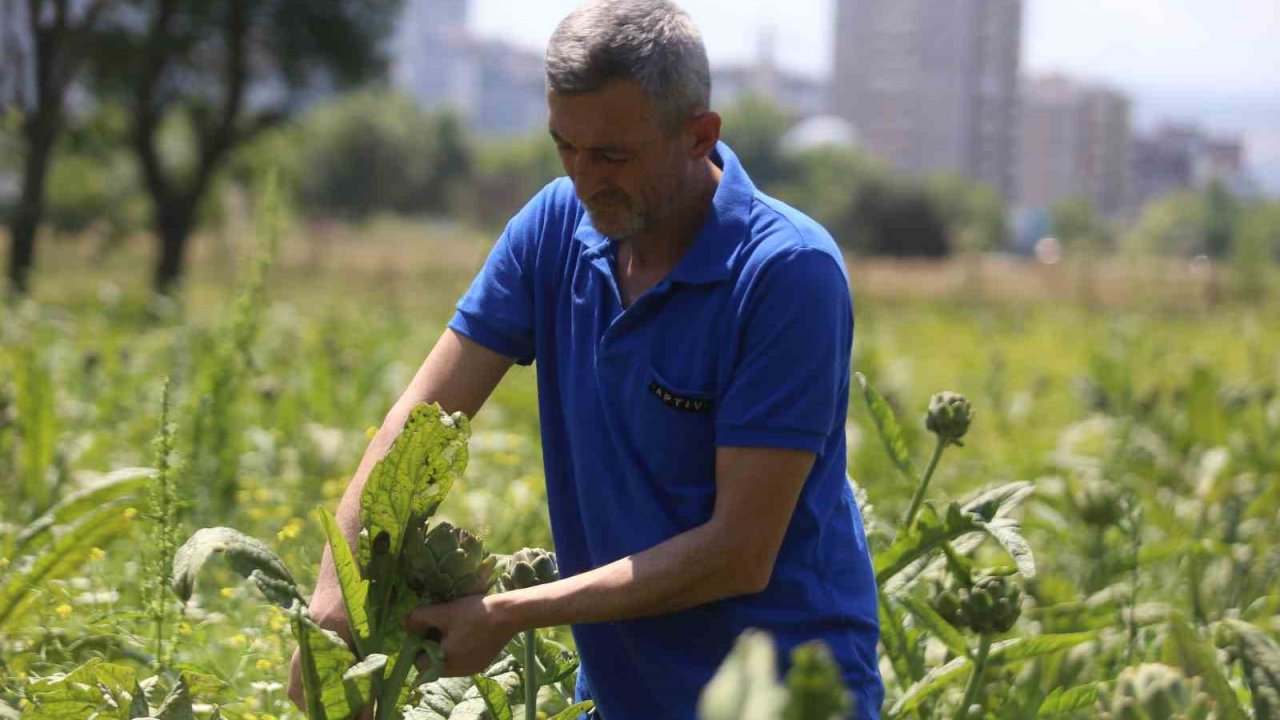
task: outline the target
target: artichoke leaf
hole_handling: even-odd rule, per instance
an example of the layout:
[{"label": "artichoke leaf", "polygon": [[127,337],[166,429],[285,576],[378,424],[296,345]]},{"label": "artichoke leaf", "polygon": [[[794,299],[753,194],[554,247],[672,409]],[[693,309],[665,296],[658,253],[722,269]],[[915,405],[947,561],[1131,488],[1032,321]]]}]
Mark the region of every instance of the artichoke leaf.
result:
[{"label": "artichoke leaf", "polygon": [[254,582],[270,601],[287,609],[294,599],[301,599],[296,588],[296,584],[284,563],[263,542],[232,528],[214,527],[199,530],[175,553],[173,567],[173,590],[183,602],[189,600],[194,590],[196,576],[208,560],[216,554],[222,554],[233,570]]},{"label": "artichoke leaf", "polygon": [[[447,414],[436,404],[421,403],[411,411],[401,432],[371,471],[362,493],[360,506],[361,526],[368,531],[367,539],[376,539],[385,532],[389,544],[388,551],[391,556],[399,556],[407,526],[422,523],[434,513],[449,491],[454,480],[464,472],[468,460],[467,443],[470,433],[469,420],[461,413]],[[367,567],[372,555],[370,544],[363,541],[358,549],[361,567]]]}]

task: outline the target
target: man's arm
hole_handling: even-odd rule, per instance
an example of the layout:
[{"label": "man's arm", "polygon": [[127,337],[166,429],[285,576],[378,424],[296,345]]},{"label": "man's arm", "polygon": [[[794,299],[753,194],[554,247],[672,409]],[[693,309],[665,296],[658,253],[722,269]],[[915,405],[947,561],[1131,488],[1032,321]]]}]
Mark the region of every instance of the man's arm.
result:
[{"label": "man's arm", "polygon": [[460,675],[482,671],[512,635],[526,629],[556,625],[614,621],[673,612],[729,597],[764,590],[805,480],[815,461],[814,453],[787,449],[723,447],[717,449],[715,506],[710,521],[634,555],[558,582],[526,589],[419,608],[406,619],[406,627],[419,633],[435,627],[442,632],[446,675]]},{"label": "man's arm", "polygon": [[[422,402],[438,402],[446,412],[461,411],[469,416],[475,415],[514,361],[474,342],[451,329],[446,329],[404,392],[388,413],[365,453],[340,502],[336,515],[337,523],[354,551],[360,528],[359,510],[361,493],[373,467],[385,454],[402,429],[413,407]],[[330,548],[326,543],[315,591],[310,604],[310,613],[321,626],[336,631],[351,643],[351,637]],[[301,686],[296,652],[288,690],[296,702],[301,700]]]}]

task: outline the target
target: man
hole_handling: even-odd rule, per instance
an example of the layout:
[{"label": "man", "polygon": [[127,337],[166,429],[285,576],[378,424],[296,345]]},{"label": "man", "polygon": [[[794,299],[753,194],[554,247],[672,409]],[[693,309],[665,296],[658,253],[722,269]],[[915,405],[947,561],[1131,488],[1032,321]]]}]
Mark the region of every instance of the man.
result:
[{"label": "man", "polygon": [[[799,212],[758,192],[730,149],[719,141],[722,120],[709,109],[710,81],[705,48],[689,16],[665,0],[606,0],[585,4],[562,21],[549,43],[546,59],[550,129],[568,177],[550,183],[511,221],[438,342],[372,442],[339,508],[339,521],[349,538],[358,534],[358,498],[366,476],[419,401],[474,415],[512,363],[537,364],[542,439],[550,517],[563,580],[543,586],[417,609],[405,621],[410,630],[441,632],[446,675],[464,675],[484,669],[514,634],[529,628],[571,624],[582,661],[577,694],[596,700],[598,716],[611,720],[695,717],[697,697],[741,632],[753,626],[769,630],[784,657],[801,641],[824,639],[839,661],[863,718],[877,718],[883,692],[877,669],[877,614],[874,578],[858,511],[846,479],[845,434],[853,324],[851,299],[840,252],[825,230]],[[328,550],[311,610],[331,627],[347,629]]]}]

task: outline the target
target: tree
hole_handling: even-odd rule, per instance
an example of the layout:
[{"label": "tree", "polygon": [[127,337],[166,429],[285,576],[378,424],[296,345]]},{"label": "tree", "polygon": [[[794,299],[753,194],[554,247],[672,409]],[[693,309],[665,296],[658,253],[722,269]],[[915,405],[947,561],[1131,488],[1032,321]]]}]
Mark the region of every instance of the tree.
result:
[{"label": "tree", "polygon": [[792,116],[763,96],[748,92],[725,111],[723,117],[723,136],[748,172],[757,186],[772,193],[777,186],[790,180],[793,174],[793,164],[783,151],[781,140],[792,124]]},{"label": "tree", "polygon": [[19,200],[8,218],[11,244],[7,274],[11,290],[19,294],[30,292],[30,271],[34,265],[36,232],[44,211],[46,186],[53,149],[65,119],[65,97],[86,61],[90,35],[106,11],[116,2],[112,0],[90,0],[83,2],[68,0],[27,0],[23,9],[15,0],[4,0],[0,26],[9,36],[2,39],[6,51],[0,58],[0,72],[11,80],[3,86],[13,97],[0,97],[0,108],[10,104],[22,112],[21,127],[24,156]]},{"label": "tree", "polygon": [[[187,246],[201,202],[215,175],[235,148],[292,115],[320,94],[362,82],[382,72],[381,41],[390,29],[399,0],[124,0],[120,12],[114,14],[95,64],[101,89],[127,99],[133,109],[132,142],[152,204],[152,221],[160,249],[153,276],[157,292],[172,293],[183,272]],[[160,140],[167,125],[183,127],[192,142],[186,157],[167,148]]]},{"label": "tree", "polygon": [[1239,228],[1240,209],[1236,200],[1221,180],[1213,180],[1204,191],[1204,221],[1203,230],[1205,254],[1214,259],[1224,259],[1231,254],[1233,241]]},{"label": "tree", "polygon": [[296,130],[307,139],[299,145],[304,170],[299,189],[302,208],[310,214],[358,220],[380,211],[445,213],[456,209],[458,191],[469,181],[473,166],[472,151],[461,120],[454,112],[427,113],[408,96],[382,91],[364,91],[350,94],[314,111]]},{"label": "tree", "polygon": [[977,183],[955,174],[942,174],[931,177],[926,184],[929,193],[938,205],[945,219],[952,248],[972,252],[987,251],[1004,247],[1007,240],[1007,231],[1004,202],[999,193],[987,186]]}]

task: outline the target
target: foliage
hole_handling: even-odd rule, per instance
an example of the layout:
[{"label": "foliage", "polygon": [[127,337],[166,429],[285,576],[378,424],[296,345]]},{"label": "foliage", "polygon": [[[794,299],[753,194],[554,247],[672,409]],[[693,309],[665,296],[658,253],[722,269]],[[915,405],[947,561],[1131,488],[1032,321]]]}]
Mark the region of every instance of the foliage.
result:
[{"label": "foliage", "polygon": [[462,191],[469,182],[473,163],[471,146],[459,116],[452,112],[426,113],[409,96],[377,90],[368,90],[345,95],[312,111],[296,129],[295,151],[299,154],[301,169],[298,190],[301,209],[313,217],[332,217],[360,221],[378,212],[445,214],[457,211]]},{"label": "foliage", "polygon": [[[875,383],[873,395],[855,392],[847,424],[849,462],[883,594],[881,655],[888,695],[884,717],[956,717],[971,685],[983,718],[1101,717],[1116,696],[1118,679],[1153,663],[1173,668],[1219,717],[1268,717],[1280,605],[1276,528],[1280,463],[1280,338],[1275,306],[1221,307],[1210,313],[1086,312],[1071,304],[1009,306],[911,302],[875,297],[860,300],[855,365]],[[72,265],[55,302],[0,314],[0,472],[14,478],[22,448],[14,398],[32,350],[52,392],[45,398],[54,450],[48,505],[20,501],[17,482],[0,487],[0,592],[16,587],[19,604],[0,625],[0,717],[8,718],[89,661],[129,668],[155,713],[184,672],[198,718],[299,718],[283,691],[294,617],[278,606],[248,601],[256,589],[218,561],[206,566],[191,602],[165,620],[172,662],[160,664],[142,591],[151,578],[144,561],[154,542],[146,494],[156,489],[157,379],[171,374],[172,477],[183,494],[196,494],[186,464],[212,336],[220,332],[236,291],[203,285],[182,317],[150,314],[140,294],[100,292],[93,267]],[[276,271],[258,309],[229,434],[236,440],[236,501],[214,522],[266,540],[302,588],[311,585],[326,530],[309,515],[316,504],[335,505],[373,426],[409,380],[468,278],[436,271],[396,292],[383,280],[333,294],[335,277],[293,274],[287,264]],[[517,368],[500,385],[471,429],[467,468],[433,518],[475,531],[495,553],[552,543],[545,513],[534,376]],[[982,673],[974,672],[984,636],[949,624],[930,604],[937,588],[959,587],[967,569],[971,583],[992,575],[1021,587],[1021,613],[1008,632],[991,636]],[[522,638],[508,646],[507,663],[491,669],[515,718],[523,712],[522,662],[550,681],[537,694],[537,710],[552,717],[570,707],[574,669],[568,636],[541,630],[529,664]],[[940,388],[963,390],[975,411],[960,448],[949,445],[937,465],[911,531],[902,522],[937,439],[924,424],[930,397]],[[490,710],[473,677],[429,682],[409,718],[483,717]],[[113,491],[96,490],[104,469],[156,465]],[[124,675],[107,693],[118,703],[133,689]],[[877,429],[896,425],[893,457]],[[200,686],[193,673],[204,671],[218,680]]]}]

